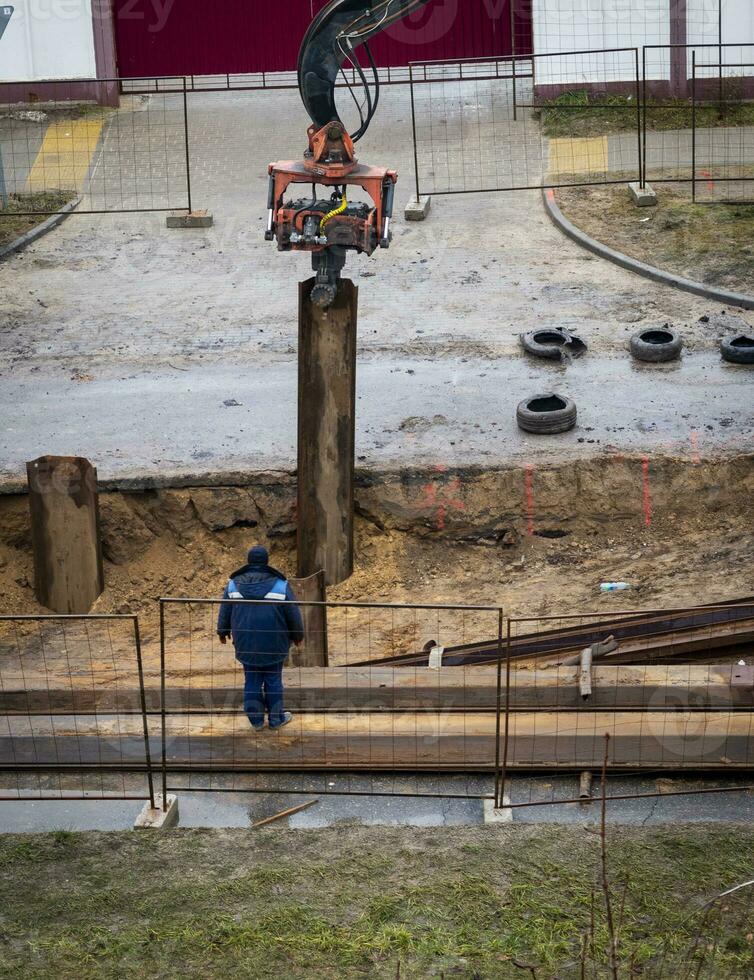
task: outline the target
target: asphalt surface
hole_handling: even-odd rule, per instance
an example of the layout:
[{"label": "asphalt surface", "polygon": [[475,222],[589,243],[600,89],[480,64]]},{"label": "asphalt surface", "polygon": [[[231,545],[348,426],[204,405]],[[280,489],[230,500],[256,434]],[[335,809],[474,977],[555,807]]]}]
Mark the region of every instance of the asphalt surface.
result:
[{"label": "asphalt surface", "polygon": [[[279,255],[263,238],[267,163],[273,157],[294,158],[302,153],[306,120],[296,92],[197,94],[189,100],[195,206],[213,209],[217,225],[209,231],[167,231],[161,214],[77,216],[0,268],[4,315],[0,340],[0,481],[6,490],[22,485],[25,461],[41,453],[82,454],[96,462],[101,479],[214,474],[295,466],[297,282],[309,275],[306,256]],[[721,327],[699,321],[722,312],[700,299],[640,279],[578,249],[550,224],[536,191],[436,197],[429,220],[415,225],[397,219],[392,250],[349,261],[349,274],[360,284],[358,451],[363,468],[429,463],[499,465],[529,457],[591,456],[608,446],[635,453],[685,452],[693,433],[702,456],[750,449],[754,411],[750,370],[725,366],[716,351]],[[399,214],[412,191],[413,160],[408,89],[386,88],[381,113],[358,153],[365,162],[396,165],[401,174],[397,203]],[[576,397],[581,413],[580,430],[556,440],[524,438],[514,425],[517,401],[553,388]],[[565,369],[524,357],[517,336],[525,330],[556,325],[578,330],[591,348],[587,357]],[[686,354],[678,367],[649,368],[633,366],[625,349],[633,331],[673,322],[686,339]]]},{"label": "asphalt surface", "polygon": [[[566,369],[548,365],[536,366],[522,358],[489,361],[473,357],[451,363],[409,356],[398,362],[373,354],[362,358],[358,373],[358,465],[390,469],[410,461],[414,465],[449,465],[526,461],[555,455],[574,459],[589,451],[662,452],[689,456],[751,450],[754,418],[750,370],[721,364],[716,355],[700,351],[671,368],[637,365],[628,357],[612,356],[577,362]],[[137,371],[123,384],[109,372],[84,385],[59,375],[58,385],[47,379],[47,390],[38,389],[28,410],[17,414],[35,380],[29,368],[17,367],[1,387],[0,412],[4,421],[0,445],[8,479],[14,475],[13,456],[21,445],[29,459],[46,453],[81,455],[107,462],[106,473],[122,480],[160,472],[163,480],[198,475],[291,468],[295,459],[296,423],[296,376],[287,363],[276,360],[257,376],[240,376],[234,363],[213,363],[191,377],[180,371]],[[517,430],[514,408],[526,396],[554,389],[575,399],[580,411],[578,428],[561,436],[531,436]]]},{"label": "asphalt surface", "polygon": [[[273,825],[295,829],[315,829],[351,822],[373,826],[443,826],[478,825],[485,822],[485,809],[482,799],[443,797],[441,793],[479,795],[492,793],[492,780],[477,776],[468,778],[388,776],[341,777],[332,775],[303,777],[295,781],[301,789],[312,786],[309,795],[280,792],[232,794],[178,790],[181,827],[244,827],[313,799],[316,804]],[[675,797],[671,792],[735,786],[735,781],[694,780],[609,776],[607,796],[646,794],[644,799],[614,801],[607,806],[607,821],[614,825],[657,826],[705,822],[751,822],[754,818],[754,794],[746,789]],[[134,802],[0,802],[0,833],[22,833],[61,830],[130,830],[142,805]],[[551,800],[578,798],[578,778],[570,776],[536,777],[515,776],[510,785],[510,803],[543,803],[500,811],[494,818],[506,823],[594,826],[600,823],[599,780],[595,780],[593,803],[546,804]],[[411,796],[420,792],[434,794],[434,799]],[[405,796],[368,795],[403,791]],[[276,777],[275,786],[285,786],[284,777]],[[221,786],[223,777],[214,777],[213,786]],[[751,783],[741,778],[737,784],[746,788]],[[366,795],[332,795],[352,791]]]}]

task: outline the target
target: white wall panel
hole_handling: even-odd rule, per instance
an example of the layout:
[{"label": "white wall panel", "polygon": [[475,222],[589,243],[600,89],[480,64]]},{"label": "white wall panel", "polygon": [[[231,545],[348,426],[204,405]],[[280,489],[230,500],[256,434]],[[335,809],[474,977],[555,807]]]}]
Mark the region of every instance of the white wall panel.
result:
[{"label": "white wall panel", "polygon": [[[722,60],[723,64],[754,64],[754,46],[746,48],[745,44],[754,45],[754,3],[750,0],[722,0],[722,42],[734,46],[723,48]],[[718,0],[688,0],[687,14],[688,22],[688,43],[700,46],[695,50],[699,77],[718,75],[716,70],[706,70],[701,66],[720,62],[720,53],[717,45],[720,38],[720,30],[718,10]],[[729,73],[754,75],[754,67],[751,71],[734,70]],[[691,74],[693,52],[689,52],[689,77]]]},{"label": "white wall panel", "polygon": [[[639,47],[648,44],[668,45],[670,38],[669,0],[533,0],[534,53],[572,52],[593,49]],[[634,80],[634,59],[626,54],[601,55],[541,58],[536,61],[536,82],[541,85],[561,85],[596,84]],[[670,77],[670,59],[667,51],[649,53],[647,78],[666,80]]]},{"label": "white wall panel", "polygon": [[15,9],[7,29],[0,42],[0,81],[31,81],[47,79],[95,78],[96,73],[91,0],[11,0]]}]

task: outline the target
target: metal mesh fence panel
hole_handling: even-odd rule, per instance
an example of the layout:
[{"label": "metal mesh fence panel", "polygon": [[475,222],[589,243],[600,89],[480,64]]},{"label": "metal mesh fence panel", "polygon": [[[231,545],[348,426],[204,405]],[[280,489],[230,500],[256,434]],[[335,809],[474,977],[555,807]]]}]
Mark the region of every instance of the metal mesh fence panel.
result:
[{"label": "metal mesh fence panel", "polygon": [[[188,93],[281,90],[297,90],[299,85],[297,72],[293,71],[235,73],[185,76]],[[183,78],[165,77],[136,79],[122,78],[120,84],[122,93],[130,95],[144,95],[169,92],[183,92]],[[378,68],[377,72],[381,85],[405,84],[409,83],[409,66],[403,66]],[[345,65],[336,83],[337,89],[358,88],[362,82],[355,68]]]},{"label": "metal mesh fence panel", "polygon": [[417,187],[417,194],[451,194],[616,183],[640,179],[641,151],[640,69],[638,48],[550,53],[488,62],[464,62],[460,81],[457,63],[428,63],[412,65],[412,99]]},{"label": "metal mesh fence panel", "polygon": [[138,621],[133,617],[10,617],[0,617],[0,799],[150,799],[154,803]]},{"label": "metal mesh fence panel", "polygon": [[[327,610],[327,665],[306,656],[306,649],[324,649],[323,639],[307,635],[302,653],[294,649],[282,672],[282,694],[274,677],[280,658],[266,650],[279,642],[279,622],[266,633],[264,610],[281,610],[281,603],[232,601],[224,605],[234,623],[232,640],[223,645],[218,635],[219,601],[162,600],[161,604],[163,677],[163,769],[166,788],[230,791],[346,793],[360,795],[424,795],[492,798],[497,761],[502,627],[502,612],[497,608],[423,607],[299,603],[301,610]],[[476,640],[498,645],[497,662],[482,671],[443,666],[444,646]],[[238,628],[240,610],[254,606],[259,622],[246,629]],[[416,653],[419,665],[396,664],[390,656]],[[292,721],[282,726],[283,710],[292,713]]]},{"label": "metal mesh fence panel", "polygon": [[693,67],[692,93],[693,111],[693,198],[700,203],[754,203],[754,70],[754,62],[748,65],[699,65],[695,57]]},{"label": "metal mesh fence panel", "polygon": [[[705,47],[711,52],[715,48],[719,52],[705,60],[721,62],[725,60],[735,63],[747,60],[744,51],[746,45],[739,43],[751,39],[754,28],[754,18],[751,5],[728,0],[685,0],[686,43],[697,48]],[[690,57],[688,63],[688,76],[691,76]],[[724,58],[722,53],[726,48],[729,54]]]},{"label": "metal mesh fence panel", "polygon": [[[586,773],[585,782],[606,763],[610,773],[640,774],[723,772],[736,790],[736,776],[750,774],[754,763],[754,672],[738,663],[754,636],[754,606],[738,605],[673,611],[612,613],[562,617],[535,617],[510,621],[503,692],[501,768],[504,780],[515,770],[572,773],[572,779],[549,783],[516,781],[516,794],[505,802],[513,806],[545,805],[579,800],[580,773]],[[609,753],[605,757],[605,736],[609,736]]]},{"label": "metal mesh fence panel", "polygon": [[623,46],[639,46],[645,43],[668,43],[669,39],[668,4],[634,2],[628,3],[621,0],[601,0],[591,3],[577,2],[573,0],[533,0],[534,51],[544,53],[555,51],[575,51]]},{"label": "metal mesh fence panel", "polygon": [[750,80],[740,77],[741,71],[730,70],[732,78],[728,80],[719,66],[709,65],[698,73],[698,81],[694,82],[694,65],[712,61],[733,63],[739,59],[739,52],[748,51],[748,57],[754,62],[754,45],[700,44],[645,45],[642,53],[643,153],[644,179],[651,182],[692,183],[694,172],[694,130],[707,133],[707,156],[711,157],[730,140],[724,133],[718,134],[712,131],[744,127],[749,119],[754,117],[750,102],[752,95]]},{"label": "metal mesh fence panel", "polygon": [[50,214],[75,203],[76,213],[92,213],[161,211],[190,208],[190,172],[187,125],[187,105],[183,79],[173,80],[179,90],[176,94],[124,95],[118,109],[62,97],[54,101],[5,105],[0,111],[0,219],[13,215]]}]

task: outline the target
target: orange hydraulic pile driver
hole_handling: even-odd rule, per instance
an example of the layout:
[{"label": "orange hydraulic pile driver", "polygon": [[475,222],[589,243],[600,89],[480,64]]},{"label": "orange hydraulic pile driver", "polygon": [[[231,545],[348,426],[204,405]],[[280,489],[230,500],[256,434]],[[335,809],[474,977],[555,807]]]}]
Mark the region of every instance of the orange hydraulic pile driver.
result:
[{"label": "orange hydraulic pile driver", "polygon": [[[386,169],[358,164],[353,145],[366,133],[379,104],[379,76],[368,41],[387,27],[430,1],[422,0],[331,0],[312,22],[301,47],[298,69],[299,87],[305,107],[313,122],[308,131],[309,145],[302,161],[282,161],[269,165],[269,180],[267,240],[276,240],[280,251],[310,251],[317,281],[311,298],[324,308],[333,302],[348,250],[371,255],[377,247],[388,248],[391,240],[390,226],[397,173]],[[361,103],[352,91],[362,122],[355,133],[349,135],[338,114],[334,97],[339,74],[351,89],[343,67],[348,62],[364,90]],[[311,196],[285,200],[290,187],[311,184]],[[356,56],[356,49],[363,45],[368,59],[371,82]],[[349,188],[361,188],[370,200],[366,202],[351,202]],[[331,188],[330,196],[321,195],[317,188]]]}]

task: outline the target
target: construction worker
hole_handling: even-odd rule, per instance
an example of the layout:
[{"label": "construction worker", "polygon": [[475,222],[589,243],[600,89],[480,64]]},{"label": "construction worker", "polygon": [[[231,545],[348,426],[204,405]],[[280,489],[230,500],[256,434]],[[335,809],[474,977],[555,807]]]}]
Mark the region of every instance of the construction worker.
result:
[{"label": "construction worker", "polygon": [[232,574],[222,599],[268,600],[260,603],[223,603],[220,608],[217,631],[221,644],[232,636],[237,658],[245,672],[244,709],[255,732],[264,730],[266,713],[270,729],[278,729],[292,722],[292,714],[284,710],[283,666],[289,654],[291,643],[301,645],[305,636],[302,616],[292,589],[284,576],[269,565],[269,554],[263,546],[255,546],[249,552],[247,565]]}]

